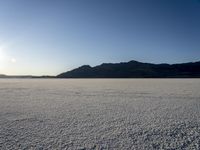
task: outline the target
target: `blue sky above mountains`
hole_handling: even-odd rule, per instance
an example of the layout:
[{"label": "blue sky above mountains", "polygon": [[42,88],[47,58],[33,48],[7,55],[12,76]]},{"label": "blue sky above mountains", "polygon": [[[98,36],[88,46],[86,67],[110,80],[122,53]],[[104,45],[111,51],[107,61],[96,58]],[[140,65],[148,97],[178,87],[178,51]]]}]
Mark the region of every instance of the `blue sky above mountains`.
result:
[{"label": "blue sky above mountains", "polygon": [[105,62],[117,62],[135,60],[146,62],[159,63],[163,62],[172,63],[195,61],[199,60],[200,52],[200,0],[100,0],[34,0],[30,1],[24,0],[2,0],[0,3],[0,73],[11,74],[25,74],[42,75],[46,74],[53,75],[76,67],[85,64],[89,64],[93,66]]}]

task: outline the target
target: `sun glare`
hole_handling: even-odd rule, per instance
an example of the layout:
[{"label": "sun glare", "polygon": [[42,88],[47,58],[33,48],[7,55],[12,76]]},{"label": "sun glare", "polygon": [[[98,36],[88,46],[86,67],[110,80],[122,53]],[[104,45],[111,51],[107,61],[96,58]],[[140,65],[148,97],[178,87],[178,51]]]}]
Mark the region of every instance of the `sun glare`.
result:
[{"label": "sun glare", "polygon": [[13,63],[17,62],[16,61],[15,57],[14,59],[13,57],[10,61]]}]

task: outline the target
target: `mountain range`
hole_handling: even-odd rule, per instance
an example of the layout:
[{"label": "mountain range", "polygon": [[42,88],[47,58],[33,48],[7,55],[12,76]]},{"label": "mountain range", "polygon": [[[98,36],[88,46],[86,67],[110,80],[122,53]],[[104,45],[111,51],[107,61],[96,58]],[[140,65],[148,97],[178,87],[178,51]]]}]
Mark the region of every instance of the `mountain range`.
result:
[{"label": "mountain range", "polygon": [[200,76],[200,61],[196,62],[192,62],[179,64],[162,64],[144,63],[136,61],[133,60],[133,61],[117,63],[104,63],[100,65],[93,67],[86,65],[80,67],[67,72],[62,73],[56,76],[58,78],[199,78]]},{"label": "mountain range", "polygon": [[60,74],[56,76],[42,76],[22,75],[23,76],[18,75],[14,75],[10,76],[8,75],[0,74],[0,78],[200,78],[200,61],[196,62],[183,63],[175,64],[161,64],[145,63],[132,60],[132,61],[127,62],[115,63],[104,63],[100,65],[92,67],[88,65],[84,65],[75,69]]}]

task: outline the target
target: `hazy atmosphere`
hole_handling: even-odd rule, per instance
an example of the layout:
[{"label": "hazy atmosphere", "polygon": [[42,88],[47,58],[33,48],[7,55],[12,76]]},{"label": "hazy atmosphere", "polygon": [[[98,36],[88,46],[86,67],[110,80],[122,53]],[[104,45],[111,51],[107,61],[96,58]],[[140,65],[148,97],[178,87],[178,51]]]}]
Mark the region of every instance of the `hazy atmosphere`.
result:
[{"label": "hazy atmosphere", "polygon": [[88,64],[92,66],[106,62],[117,62],[133,60],[156,63],[179,63],[199,60],[200,52],[200,0],[104,0],[33,0],[0,0],[0,74],[17,75],[56,75],[63,72],[84,64]]}]

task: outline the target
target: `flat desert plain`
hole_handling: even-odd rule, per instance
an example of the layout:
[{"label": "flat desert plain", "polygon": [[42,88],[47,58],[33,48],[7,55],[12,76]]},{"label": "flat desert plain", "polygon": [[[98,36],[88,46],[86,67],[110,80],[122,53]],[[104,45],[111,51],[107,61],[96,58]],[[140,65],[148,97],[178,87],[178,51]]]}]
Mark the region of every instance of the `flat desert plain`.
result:
[{"label": "flat desert plain", "polygon": [[0,150],[31,149],[35,150],[50,149],[55,150],[66,149],[73,150],[80,149],[85,150],[100,149],[98,150],[109,149],[125,150],[132,149],[140,150],[163,149],[200,149],[200,79],[0,79]]}]

